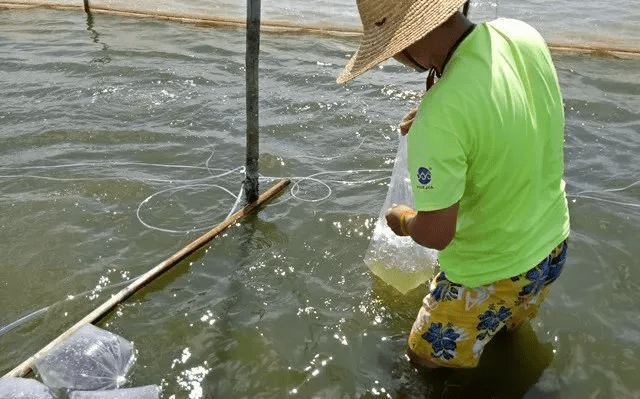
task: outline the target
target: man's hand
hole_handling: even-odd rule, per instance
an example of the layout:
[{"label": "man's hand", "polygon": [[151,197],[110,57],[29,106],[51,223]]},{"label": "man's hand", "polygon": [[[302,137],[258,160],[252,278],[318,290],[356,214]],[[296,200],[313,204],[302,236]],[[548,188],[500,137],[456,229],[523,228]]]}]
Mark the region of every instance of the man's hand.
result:
[{"label": "man's hand", "polygon": [[[448,246],[455,236],[459,204],[456,203],[446,208],[432,211],[422,211],[418,212],[404,205],[395,206],[389,209],[386,214],[387,224],[395,234],[402,236],[410,236],[416,242],[421,245],[441,251]],[[405,221],[404,226],[404,232],[401,224],[401,220],[404,214]]]},{"label": "man's hand", "polygon": [[416,107],[411,110],[404,116],[403,121],[399,124],[400,131],[402,135],[406,135],[409,131],[414,121],[418,108]]},{"label": "man's hand", "polygon": [[[405,205],[396,205],[387,210],[386,217],[387,224],[390,228],[396,235],[403,236],[409,235],[408,232],[407,219],[416,215],[416,211]],[[404,214],[405,220],[404,232],[401,224],[401,220]]]}]

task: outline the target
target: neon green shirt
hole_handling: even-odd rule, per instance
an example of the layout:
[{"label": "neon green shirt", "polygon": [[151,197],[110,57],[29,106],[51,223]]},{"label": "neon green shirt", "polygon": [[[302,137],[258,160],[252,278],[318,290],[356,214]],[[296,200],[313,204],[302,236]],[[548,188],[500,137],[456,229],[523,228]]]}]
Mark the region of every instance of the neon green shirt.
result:
[{"label": "neon green shirt", "polygon": [[440,267],[451,281],[471,287],[487,284],[526,272],[547,256],[569,233],[569,217],[564,185],[564,117],[563,104],[556,73],[549,51],[542,38],[531,26],[517,20],[499,19],[478,25],[453,53],[439,82],[425,95],[408,136],[408,162],[416,211],[427,211],[444,209],[459,201],[457,228],[453,241],[439,254]]}]

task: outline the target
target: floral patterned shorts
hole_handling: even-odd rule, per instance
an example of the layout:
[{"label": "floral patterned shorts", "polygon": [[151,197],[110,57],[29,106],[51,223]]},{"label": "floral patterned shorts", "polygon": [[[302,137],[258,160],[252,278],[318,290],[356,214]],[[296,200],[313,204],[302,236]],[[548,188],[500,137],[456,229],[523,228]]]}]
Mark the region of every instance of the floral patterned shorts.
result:
[{"label": "floral patterned shorts", "polygon": [[520,275],[475,288],[470,288],[449,281],[443,272],[438,273],[431,282],[430,291],[424,300],[409,337],[409,348],[417,355],[433,363],[447,367],[473,367],[477,366],[484,347],[499,330],[505,326],[509,329],[515,328],[523,322],[536,316],[538,309],[548,292],[550,284],[558,278],[565,263],[567,248],[566,239],[546,258],[532,269]]}]

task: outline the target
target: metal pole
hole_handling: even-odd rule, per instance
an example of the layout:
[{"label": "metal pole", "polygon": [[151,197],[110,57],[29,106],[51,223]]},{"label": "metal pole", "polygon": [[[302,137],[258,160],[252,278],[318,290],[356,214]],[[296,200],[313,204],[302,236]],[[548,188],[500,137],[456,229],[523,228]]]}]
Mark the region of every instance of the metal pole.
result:
[{"label": "metal pole", "polygon": [[246,143],[246,171],[244,183],[245,197],[247,203],[254,202],[258,195],[258,178],[259,170],[258,166],[259,150],[259,111],[258,102],[259,98],[258,71],[260,32],[260,0],[247,0],[247,26],[246,49],[246,112],[247,120]]}]

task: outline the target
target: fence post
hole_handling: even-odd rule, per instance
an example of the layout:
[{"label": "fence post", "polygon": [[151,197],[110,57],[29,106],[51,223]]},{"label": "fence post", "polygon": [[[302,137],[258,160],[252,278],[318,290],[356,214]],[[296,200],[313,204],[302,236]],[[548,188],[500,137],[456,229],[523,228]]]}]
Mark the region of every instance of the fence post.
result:
[{"label": "fence post", "polygon": [[259,170],[258,166],[259,152],[259,75],[258,71],[259,57],[260,31],[260,0],[247,0],[247,26],[246,49],[246,115],[247,119],[246,142],[246,170],[244,183],[245,198],[247,203],[253,203],[258,196],[258,178]]}]

